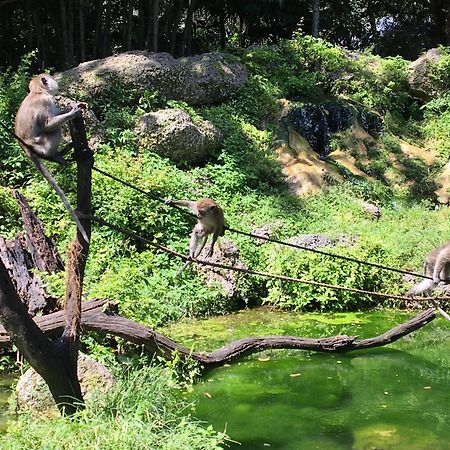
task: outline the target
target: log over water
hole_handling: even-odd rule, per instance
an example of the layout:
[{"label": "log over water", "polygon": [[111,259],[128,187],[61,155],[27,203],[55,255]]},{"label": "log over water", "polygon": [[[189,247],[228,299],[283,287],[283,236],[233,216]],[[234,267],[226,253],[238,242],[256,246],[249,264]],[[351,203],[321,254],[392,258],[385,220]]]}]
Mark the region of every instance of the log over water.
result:
[{"label": "log over water", "polygon": [[[186,357],[190,357],[198,362],[205,368],[217,367],[246,355],[269,349],[293,349],[333,353],[342,353],[387,345],[424,326],[436,318],[435,310],[431,307],[408,321],[393,328],[378,336],[360,340],[355,336],[341,335],[314,339],[310,338],[291,336],[275,336],[247,337],[233,342],[211,352],[194,352],[150,328],[118,315],[114,304],[104,299],[96,299],[82,303],[82,317],[81,324],[84,331],[104,332],[124,339],[135,344],[142,345],[150,352],[163,354],[170,358],[175,351]],[[59,335],[64,328],[65,324],[64,312],[61,311],[33,319],[44,333],[50,337]],[[10,345],[10,340],[4,328],[0,325],[0,348],[4,348]]]}]

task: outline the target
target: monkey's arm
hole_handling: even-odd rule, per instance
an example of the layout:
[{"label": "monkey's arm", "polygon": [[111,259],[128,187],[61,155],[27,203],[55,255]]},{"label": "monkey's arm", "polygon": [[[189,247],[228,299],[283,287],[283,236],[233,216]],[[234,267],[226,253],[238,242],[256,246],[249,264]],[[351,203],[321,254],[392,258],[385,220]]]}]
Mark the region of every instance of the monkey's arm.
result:
[{"label": "monkey's arm", "polygon": [[186,207],[190,209],[196,214],[198,214],[198,212],[195,201],[183,200],[166,200],[166,203],[169,204]]},{"label": "monkey's arm", "polygon": [[81,108],[77,105],[74,105],[69,112],[49,117],[43,127],[43,132],[50,132],[54,131],[59,128],[68,121],[73,119],[80,112]]}]

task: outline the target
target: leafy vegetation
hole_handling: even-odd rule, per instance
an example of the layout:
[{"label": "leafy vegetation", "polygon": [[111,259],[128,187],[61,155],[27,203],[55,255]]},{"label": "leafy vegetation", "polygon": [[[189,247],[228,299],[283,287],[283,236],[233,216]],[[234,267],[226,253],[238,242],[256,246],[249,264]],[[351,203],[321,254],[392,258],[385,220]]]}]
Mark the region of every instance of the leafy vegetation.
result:
[{"label": "leafy vegetation", "polygon": [[189,404],[181,400],[177,394],[178,382],[174,379],[172,370],[158,366],[151,366],[146,368],[130,370],[123,374],[117,374],[115,387],[107,396],[100,396],[88,403],[86,409],[70,419],[62,417],[54,418],[51,423],[51,433],[48,427],[48,418],[38,418],[23,414],[15,421],[6,434],[0,435],[0,447],[12,450],[26,449],[33,450],[74,450],[80,448],[110,450],[118,449],[129,450],[142,450],[152,448],[164,450],[190,449],[195,450],[210,450],[221,449],[219,445],[225,438],[224,434],[213,431],[211,427],[203,427],[189,416]]},{"label": "leafy vegetation", "polygon": [[[329,251],[398,267],[418,270],[424,253],[448,236],[439,222],[447,218],[446,210],[436,209],[432,202],[435,178],[442,163],[438,158],[431,168],[417,158],[406,157],[400,150],[399,129],[402,137],[418,143],[443,142],[446,137],[447,97],[427,103],[422,111],[410,96],[406,80],[406,62],[400,58],[383,59],[369,54],[352,54],[322,40],[298,34],[293,39],[284,41],[277,46],[263,46],[235,51],[249,70],[249,81],[239,96],[219,105],[195,108],[182,102],[170,101],[151,91],[139,93],[131,87],[113,83],[110,91],[89,100],[92,108],[104,122],[108,134],[96,154],[96,166],[159,196],[175,198],[210,196],[223,205],[229,226],[249,231],[269,224],[275,238],[288,239],[306,233],[324,233],[333,238],[344,234],[356,243],[351,246],[341,245]],[[91,296],[106,296],[120,302],[122,312],[131,318],[155,326],[190,315],[207,315],[229,311],[245,303],[250,306],[264,302],[286,308],[350,309],[375,306],[381,301],[345,292],[335,292],[305,285],[274,282],[250,277],[240,284],[239,292],[230,300],[220,286],[207,286],[191,268],[174,278],[180,262],[106,228],[95,226],[85,286]],[[303,200],[291,195],[272,147],[278,132],[275,120],[283,97],[298,103],[344,99],[356,108],[367,108],[385,119],[386,131],[368,150],[368,159],[363,168],[373,179],[364,179],[342,171],[347,182],[333,185],[321,193]],[[168,160],[137,146],[130,128],[140,114],[164,107],[180,107],[195,119],[208,119],[221,130],[224,140],[222,147],[204,166],[181,169]],[[378,271],[307,253],[291,251],[269,244],[258,246],[243,236],[230,235],[246,265],[251,268],[364,289],[395,293],[405,292],[401,277],[387,273],[380,276]],[[95,212],[106,220],[171,246],[176,250],[185,251],[192,221],[169,208],[96,173],[93,182]],[[11,136],[5,135],[1,198],[2,231],[12,234],[19,228],[17,211],[5,187],[21,184],[50,234],[57,234],[62,249],[73,235],[71,221],[45,181],[31,172]],[[30,54],[12,78],[7,73],[0,78],[0,114],[10,124],[19,101],[25,93],[28,70],[34,58]],[[378,223],[365,216],[359,205],[360,200],[372,201],[381,207],[384,216]],[[72,168],[56,174],[65,191],[74,193]],[[62,275],[49,276],[49,285],[57,291],[62,288]],[[345,139],[336,135],[333,145],[345,149]],[[422,223],[420,239],[415,229],[409,230],[411,223]],[[440,75],[444,86],[445,69],[438,69]]]}]

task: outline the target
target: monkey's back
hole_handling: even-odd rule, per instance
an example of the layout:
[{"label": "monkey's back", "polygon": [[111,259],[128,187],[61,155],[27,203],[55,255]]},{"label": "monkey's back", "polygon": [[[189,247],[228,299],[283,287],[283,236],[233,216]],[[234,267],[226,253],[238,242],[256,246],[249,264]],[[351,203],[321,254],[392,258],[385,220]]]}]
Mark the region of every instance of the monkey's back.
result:
[{"label": "monkey's back", "polygon": [[[59,110],[56,105],[52,96],[46,93],[29,93],[22,102],[16,115],[15,122],[15,133],[27,144],[33,147],[38,154],[46,156],[54,149],[58,147],[62,137],[60,126],[50,131],[45,131],[48,118],[59,114]],[[20,144],[28,153],[29,149]]]}]

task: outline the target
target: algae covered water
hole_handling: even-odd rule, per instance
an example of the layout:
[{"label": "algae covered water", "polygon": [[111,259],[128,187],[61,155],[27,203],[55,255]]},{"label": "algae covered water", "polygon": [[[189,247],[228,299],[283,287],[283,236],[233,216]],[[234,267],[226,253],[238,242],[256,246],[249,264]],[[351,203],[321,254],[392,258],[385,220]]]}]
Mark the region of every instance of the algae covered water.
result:
[{"label": "algae covered water", "polygon": [[[234,442],[228,442],[229,448],[251,450],[270,448],[280,450],[339,449],[450,449],[450,323],[437,319],[425,327],[387,347],[339,355],[321,354],[302,351],[268,351],[250,356],[238,362],[208,372],[200,383],[195,385],[191,397],[197,401],[193,415],[213,425],[219,431],[225,430]],[[388,311],[356,314],[308,315],[281,313],[263,309],[244,312],[230,316],[177,325],[168,331],[175,338],[197,350],[210,350],[245,335],[285,334],[314,337],[342,334],[357,335],[363,338],[373,336],[409,319],[413,314]]]}]

